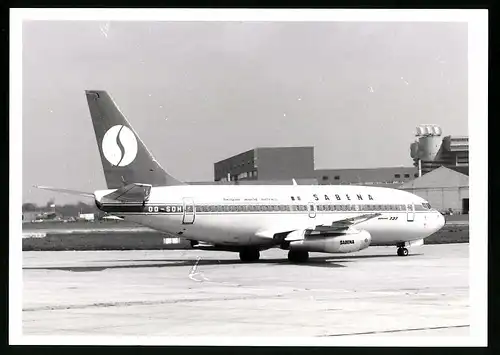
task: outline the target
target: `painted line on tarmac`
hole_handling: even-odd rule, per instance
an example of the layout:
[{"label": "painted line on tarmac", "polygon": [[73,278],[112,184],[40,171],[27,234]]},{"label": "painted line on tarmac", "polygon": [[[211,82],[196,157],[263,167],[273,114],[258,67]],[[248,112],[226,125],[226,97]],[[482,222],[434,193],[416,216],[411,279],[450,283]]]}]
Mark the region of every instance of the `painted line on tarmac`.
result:
[{"label": "painted line on tarmac", "polygon": [[248,295],[244,296],[224,297],[201,298],[183,299],[175,299],[152,301],[131,301],[111,302],[88,304],[64,305],[32,307],[23,309],[23,312],[43,311],[62,310],[82,309],[93,308],[119,307],[126,306],[144,306],[168,304],[199,302],[222,301],[244,300],[263,299],[270,299],[279,298],[283,296],[282,294],[274,294],[270,295],[254,296]]},{"label": "painted line on tarmac", "polygon": [[439,326],[433,327],[411,328],[399,329],[378,331],[360,332],[346,333],[330,334],[322,335],[319,337],[328,337],[341,336],[364,335],[378,334],[387,333],[392,333],[412,331],[434,330],[454,328],[459,328],[470,327],[470,325],[452,325],[450,326]]}]

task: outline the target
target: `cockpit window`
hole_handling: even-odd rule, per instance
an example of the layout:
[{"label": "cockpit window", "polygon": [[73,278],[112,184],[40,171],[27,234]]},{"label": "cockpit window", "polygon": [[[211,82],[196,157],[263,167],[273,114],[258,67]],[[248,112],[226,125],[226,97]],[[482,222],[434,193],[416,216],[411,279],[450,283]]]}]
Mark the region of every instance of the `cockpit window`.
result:
[{"label": "cockpit window", "polygon": [[422,206],[427,209],[431,209],[431,205],[428,203],[422,203]]}]

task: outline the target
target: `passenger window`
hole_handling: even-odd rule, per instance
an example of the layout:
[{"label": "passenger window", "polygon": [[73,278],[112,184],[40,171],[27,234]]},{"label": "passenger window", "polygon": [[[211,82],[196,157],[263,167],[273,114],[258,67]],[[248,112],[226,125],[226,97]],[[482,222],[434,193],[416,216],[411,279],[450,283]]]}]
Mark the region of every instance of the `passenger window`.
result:
[{"label": "passenger window", "polygon": [[360,210],[359,205],[355,205],[355,210],[358,211]]}]

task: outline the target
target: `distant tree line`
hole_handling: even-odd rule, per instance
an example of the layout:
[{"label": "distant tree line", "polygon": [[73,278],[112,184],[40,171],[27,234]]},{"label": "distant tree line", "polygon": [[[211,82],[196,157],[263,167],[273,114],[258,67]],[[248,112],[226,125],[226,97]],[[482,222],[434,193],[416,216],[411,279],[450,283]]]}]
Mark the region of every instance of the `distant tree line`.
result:
[{"label": "distant tree line", "polygon": [[22,212],[37,212],[41,213],[46,212],[51,212],[55,210],[55,212],[63,217],[77,217],[81,213],[95,213],[97,218],[101,217],[105,214],[97,208],[94,204],[87,204],[83,202],[79,202],[76,204],[71,204],[59,205],[55,204],[55,207],[51,207],[54,203],[54,201],[48,201],[44,206],[40,206],[36,204],[32,203],[22,203]]}]

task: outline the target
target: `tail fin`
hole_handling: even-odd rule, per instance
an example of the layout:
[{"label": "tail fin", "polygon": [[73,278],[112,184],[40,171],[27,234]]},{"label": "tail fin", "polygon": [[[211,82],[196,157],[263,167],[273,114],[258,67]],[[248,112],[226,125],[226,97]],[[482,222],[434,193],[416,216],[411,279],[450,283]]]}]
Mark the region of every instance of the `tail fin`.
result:
[{"label": "tail fin", "polygon": [[182,185],[183,183],[166,173],[149,151],[127,120],[120,111],[106,91],[87,90],[86,95],[100,154],[107,185],[109,189],[119,188],[127,184],[138,183],[148,184],[155,186]]}]

